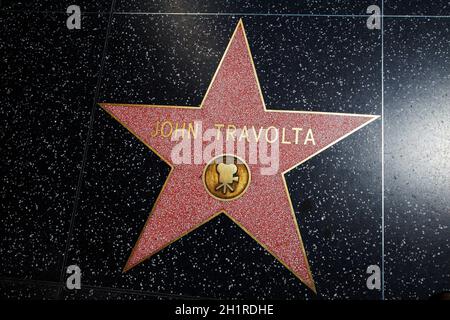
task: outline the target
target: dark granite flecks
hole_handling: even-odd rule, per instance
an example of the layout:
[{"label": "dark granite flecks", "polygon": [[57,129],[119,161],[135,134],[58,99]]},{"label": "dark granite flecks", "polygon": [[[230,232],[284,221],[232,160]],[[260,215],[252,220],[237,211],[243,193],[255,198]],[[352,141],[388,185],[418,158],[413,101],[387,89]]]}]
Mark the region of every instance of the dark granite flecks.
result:
[{"label": "dark granite flecks", "polygon": [[162,12],[169,13],[173,12],[180,13],[244,13],[271,14],[315,14],[338,15],[366,15],[367,7],[374,4],[381,7],[381,0],[349,0],[345,1],[325,0],[310,0],[302,1],[280,0],[255,1],[233,0],[210,0],[159,0],[155,1],[137,0],[117,0],[116,10],[120,12]]},{"label": "dark granite flecks", "polygon": [[113,0],[98,0],[94,1],[86,0],[2,0],[0,8],[2,10],[13,11],[17,11],[50,12],[66,12],[67,8],[71,5],[78,5],[80,8],[82,13],[85,12],[110,12]]},{"label": "dark granite flecks", "polygon": [[[364,18],[289,17],[254,17],[242,16],[267,108],[337,112],[374,113],[381,100],[381,32],[366,29]],[[171,16],[123,15],[115,16],[105,68],[105,79],[102,89],[102,101],[109,102],[184,105],[198,106],[206,91],[233,31],[239,17],[229,16],[212,17],[204,16]]]},{"label": "dark granite flecks", "polygon": [[389,18],[385,22],[385,62],[386,66],[385,89],[385,167],[386,189],[386,298],[391,299],[413,298],[427,299],[435,293],[450,289],[450,150],[450,20],[417,18],[409,20]]},{"label": "dark granite flecks", "polygon": [[133,15],[114,15],[106,60],[100,100],[104,102],[118,102],[156,104],[187,105],[198,106],[207,89],[237,22],[237,18],[229,17],[189,17]]},{"label": "dark granite flecks", "polygon": [[103,45],[105,39],[107,19],[103,16],[87,15],[83,17],[84,29],[71,31],[66,28],[63,14],[45,15],[1,12],[0,23],[4,27],[0,33],[1,63],[1,89],[2,105],[0,109],[1,133],[1,160],[2,174],[0,212],[0,232],[2,239],[0,250],[0,276],[52,280],[58,281],[65,247],[82,157],[97,80]]},{"label": "dark granite flecks", "polygon": [[156,294],[146,294],[142,292],[138,291],[128,291],[116,290],[112,288],[88,288],[84,287],[79,290],[74,289],[74,290],[63,289],[61,299],[68,300],[83,300],[106,301],[110,300],[117,301],[123,301],[158,300],[169,300],[173,297],[169,296],[160,296]]},{"label": "dark granite flecks", "polygon": [[381,293],[377,290],[369,290],[366,285],[367,275],[366,270],[369,265],[381,265],[382,258],[381,243],[381,124],[379,120],[360,130],[286,174],[286,179],[304,243],[318,291],[318,297],[326,299],[381,299]]},{"label": "dark granite flecks", "polygon": [[415,0],[384,0],[384,15],[409,15],[432,16],[450,16],[450,1],[446,0],[435,0],[431,1]]},{"label": "dark granite flecks", "polygon": [[243,19],[265,101],[268,108],[294,110],[372,114],[381,114],[381,32],[366,28],[366,18],[318,17],[275,17],[265,18],[244,16]]},{"label": "dark granite flecks", "polygon": [[58,284],[51,284],[35,282],[18,281],[8,280],[4,280],[0,279],[0,300],[56,300],[58,293]]}]

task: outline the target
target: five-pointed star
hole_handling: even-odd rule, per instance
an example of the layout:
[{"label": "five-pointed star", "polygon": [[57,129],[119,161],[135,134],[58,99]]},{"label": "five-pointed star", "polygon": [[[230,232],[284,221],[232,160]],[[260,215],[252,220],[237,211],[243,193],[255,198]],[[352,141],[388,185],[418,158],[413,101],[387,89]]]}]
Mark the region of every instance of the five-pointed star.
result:
[{"label": "five-pointed star", "polygon": [[[242,22],[240,19],[200,107],[184,107],[103,103],[100,106],[104,109],[171,166],[171,171],[159,195],[125,266],[125,271],[135,266],[196,228],[220,214],[225,214],[275,257],[314,292],[316,290],[285,181],[284,174],[377,118],[379,116],[314,112],[285,111],[266,109]],[[275,175],[262,175],[260,169],[262,164],[249,164],[252,179],[246,192],[243,196],[231,201],[222,201],[212,197],[206,190],[201,177],[206,163],[182,164],[174,164],[170,162],[172,147],[180,142],[158,136],[151,136],[157,122],[161,123],[167,120],[176,123],[202,121],[203,128],[214,128],[214,124],[224,124],[231,123],[238,127],[246,126],[288,128],[300,127],[311,128],[314,132],[315,144],[280,143],[280,154],[279,173]]]}]

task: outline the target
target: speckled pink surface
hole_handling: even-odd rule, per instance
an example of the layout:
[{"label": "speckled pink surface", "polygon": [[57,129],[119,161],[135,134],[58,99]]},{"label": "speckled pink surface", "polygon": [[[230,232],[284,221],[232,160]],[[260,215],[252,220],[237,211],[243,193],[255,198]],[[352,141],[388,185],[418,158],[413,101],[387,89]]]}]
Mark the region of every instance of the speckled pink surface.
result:
[{"label": "speckled pink surface", "polygon": [[[125,266],[126,271],[150,257],[158,251],[208,220],[219,212],[224,212],[288,268],[310,288],[314,290],[314,283],[309,268],[308,262],[290,205],[290,200],[285,186],[283,172],[302,162],[375,119],[376,116],[305,112],[294,113],[266,111],[259,92],[259,87],[246,41],[244,27],[239,23],[210,89],[204,99],[201,108],[170,108],[162,106],[139,106],[103,104],[103,108],[116,118],[140,139],[150,146],[173,167],[164,187]],[[214,128],[214,124],[232,124],[238,127],[244,126],[289,128],[296,127],[309,128],[313,129],[316,145],[290,144],[280,144],[280,158],[279,173],[275,175],[261,175],[260,170],[261,164],[249,164],[252,178],[249,188],[243,196],[235,200],[226,202],[215,199],[206,192],[202,180],[202,174],[205,164],[175,165],[170,162],[172,148],[177,142],[159,136],[152,138],[151,133],[157,121],[185,122],[202,121],[203,129]],[[293,133],[288,129],[288,139],[294,141]]]}]

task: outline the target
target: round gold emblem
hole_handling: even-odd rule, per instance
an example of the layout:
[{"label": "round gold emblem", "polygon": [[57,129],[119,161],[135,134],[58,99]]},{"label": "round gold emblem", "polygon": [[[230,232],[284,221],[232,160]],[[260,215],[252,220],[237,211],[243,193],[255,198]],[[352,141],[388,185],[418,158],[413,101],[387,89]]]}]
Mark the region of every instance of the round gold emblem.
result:
[{"label": "round gold emblem", "polygon": [[241,159],[234,155],[229,155],[221,155],[211,160],[205,167],[202,178],[203,178],[204,185],[208,193],[213,197],[220,200],[225,201],[233,200],[243,195],[247,189],[250,183],[251,177],[250,171],[248,165]]}]

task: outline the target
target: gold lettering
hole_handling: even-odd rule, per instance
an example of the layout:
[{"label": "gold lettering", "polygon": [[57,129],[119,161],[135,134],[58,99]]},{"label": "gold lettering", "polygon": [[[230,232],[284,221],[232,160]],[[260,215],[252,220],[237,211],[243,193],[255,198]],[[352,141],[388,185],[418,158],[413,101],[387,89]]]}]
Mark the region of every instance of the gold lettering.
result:
[{"label": "gold lettering", "polygon": [[231,136],[231,137],[234,142],[235,138],[236,126],[234,125],[229,124],[227,127],[226,134],[226,140],[228,141],[229,136]]},{"label": "gold lettering", "polygon": [[224,126],[224,124],[216,124],[214,125],[217,129],[216,139],[219,139],[221,134],[221,130]]},{"label": "gold lettering", "polygon": [[[171,136],[173,129],[172,123],[169,121],[164,121],[161,125],[161,136],[166,138]],[[166,135],[166,127],[170,128],[169,129],[169,131]]]},{"label": "gold lettering", "polygon": [[151,132],[151,137],[156,137],[158,135],[159,131],[159,121],[156,122],[155,130],[152,134]]},{"label": "gold lettering", "polygon": [[193,136],[195,140],[197,137],[197,131],[198,127],[196,123],[195,128],[195,130],[193,124],[190,122],[188,127],[189,137]]},{"label": "gold lettering", "polygon": [[291,143],[290,141],[286,141],[285,138],[285,129],[283,126],[282,131],[282,142],[280,143],[285,144],[291,144]]},{"label": "gold lettering", "polygon": [[185,130],[185,122],[182,123],[182,127],[180,128],[179,129],[179,124],[180,123],[176,122],[175,127],[175,132],[174,132],[177,136],[175,137],[178,137],[178,134],[180,130],[182,134],[182,138],[184,138]]},{"label": "gold lettering", "polygon": [[301,130],[302,132],[302,128],[293,128],[291,129],[295,131],[295,144],[298,144],[299,142],[299,134]]},{"label": "gold lettering", "polygon": [[247,126],[244,126],[242,129],[241,136],[240,134],[239,141],[241,141],[244,137],[247,141],[248,142],[249,142],[249,138]]},{"label": "gold lettering", "polygon": [[309,142],[311,141],[313,145],[316,145],[313,135],[313,133],[312,129],[308,129],[308,131],[305,139],[304,144],[305,145]]},{"label": "gold lettering", "polygon": [[[269,143],[274,143],[278,138],[278,129],[276,127],[272,126],[271,126],[266,129],[266,141]],[[269,136],[268,134],[270,129],[274,129],[276,134],[275,133],[275,138],[274,138],[271,140],[269,140]]]},{"label": "gold lettering", "polygon": [[257,135],[256,130],[254,126],[252,126],[252,130],[253,129],[256,142],[259,142],[261,136],[262,130],[263,132],[263,127],[260,127],[259,132]]},{"label": "gold lettering", "polygon": [[[214,126],[216,130],[216,139],[221,138],[222,135],[226,137],[226,141],[230,140],[235,141],[242,141],[244,138],[248,143],[254,137],[257,144],[260,140],[264,130],[267,143],[273,143],[280,139],[282,144],[294,144],[298,145],[301,137],[303,140],[303,145],[316,145],[316,143],[313,130],[311,128],[307,129],[306,137],[300,136],[304,128],[294,127],[290,129],[294,132],[294,138],[290,137],[289,128],[279,128],[272,126],[265,128],[261,126],[257,130],[254,125],[249,128],[245,125],[238,129],[234,124],[224,124],[216,123]],[[169,120],[165,120],[163,121],[156,121],[155,126],[150,131],[150,136],[153,138],[159,136],[165,138],[169,138],[173,134],[177,135],[181,132],[183,139],[185,136],[185,131],[188,133],[189,137],[196,139],[198,135],[199,127],[197,122],[173,122]],[[253,135],[249,133],[249,130],[253,130]]]}]

